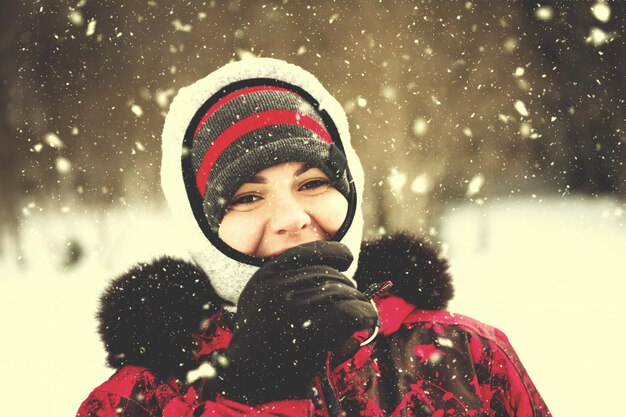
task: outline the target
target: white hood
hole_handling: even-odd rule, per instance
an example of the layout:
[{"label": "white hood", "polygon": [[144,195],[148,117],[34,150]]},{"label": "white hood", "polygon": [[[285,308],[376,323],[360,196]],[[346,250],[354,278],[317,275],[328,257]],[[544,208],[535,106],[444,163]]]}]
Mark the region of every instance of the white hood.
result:
[{"label": "white hood", "polygon": [[189,86],[180,89],[173,101],[166,118],[162,135],[162,152],[161,185],[171,210],[173,218],[194,261],[206,272],[213,287],[222,298],[236,305],[239,297],[248,280],[260,268],[228,257],[212,244],[201,229],[194,216],[184,183],[181,162],[185,133],[193,117],[205,101],[225,86],[244,79],[263,78],[270,78],[286,82],[304,89],[319,102],[321,108],[331,116],[338,130],[347,159],[350,172],[353,178],[356,192],[356,203],[354,219],[349,229],[340,241],[349,247],[355,259],[346,274],[351,280],[358,264],[358,257],[362,237],[363,221],[361,206],[364,181],[363,169],[359,160],[351,145],[347,117],[340,104],[327,91],[314,76],[300,67],[280,60],[269,58],[247,58],[241,61],[229,63]]}]

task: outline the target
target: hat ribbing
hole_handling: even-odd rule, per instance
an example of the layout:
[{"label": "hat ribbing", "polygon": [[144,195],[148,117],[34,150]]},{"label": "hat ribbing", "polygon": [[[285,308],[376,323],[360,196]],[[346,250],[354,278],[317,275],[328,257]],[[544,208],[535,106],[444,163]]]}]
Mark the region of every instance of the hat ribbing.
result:
[{"label": "hat ribbing", "polygon": [[195,127],[191,150],[191,164],[195,177],[195,185],[203,201],[203,210],[210,228],[215,234],[224,215],[230,199],[243,182],[263,169],[285,162],[303,162],[320,169],[333,181],[338,190],[347,198],[350,189],[345,171],[345,157],[335,146],[332,137],[314,106],[294,91],[287,88],[271,85],[250,85],[225,93],[225,89],[207,101],[208,107]]}]

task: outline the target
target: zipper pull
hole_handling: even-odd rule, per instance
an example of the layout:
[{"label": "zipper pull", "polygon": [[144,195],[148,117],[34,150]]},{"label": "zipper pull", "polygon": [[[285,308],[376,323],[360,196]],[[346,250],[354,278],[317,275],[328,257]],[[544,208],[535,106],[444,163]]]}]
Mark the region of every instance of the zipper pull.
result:
[{"label": "zipper pull", "polygon": [[[377,310],[377,307],[373,299],[375,297],[383,293],[387,289],[393,286],[393,283],[390,281],[386,281],[382,283],[375,283],[370,285],[363,293],[369,300],[373,307],[373,308]],[[379,319],[375,326],[371,335],[365,340],[360,343],[360,347],[366,346],[370,343],[377,337],[381,324]]]},{"label": "zipper pull", "polygon": [[386,281],[381,283],[376,283],[370,284],[366,290],[362,293],[370,300],[376,296],[382,294],[386,290],[393,286],[393,281]]}]

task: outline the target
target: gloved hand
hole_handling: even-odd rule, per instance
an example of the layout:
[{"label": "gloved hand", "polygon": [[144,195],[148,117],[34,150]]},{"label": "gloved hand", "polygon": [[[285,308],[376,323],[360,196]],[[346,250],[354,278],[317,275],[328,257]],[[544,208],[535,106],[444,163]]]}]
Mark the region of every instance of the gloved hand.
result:
[{"label": "gloved hand", "polygon": [[281,399],[310,397],[312,377],[322,372],[328,352],[340,347],[356,331],[375,327],[378,318],[376,310],[365,296],[340,272],[347,269],[353,258],[346,246],[338,242],[316,241],[292,248],[271,259],[254,274],[242,292],[238,304],[232,340],[227,351],[228,366],[220,372],[224,379],[223,389],[228,398],[252,405]]}]

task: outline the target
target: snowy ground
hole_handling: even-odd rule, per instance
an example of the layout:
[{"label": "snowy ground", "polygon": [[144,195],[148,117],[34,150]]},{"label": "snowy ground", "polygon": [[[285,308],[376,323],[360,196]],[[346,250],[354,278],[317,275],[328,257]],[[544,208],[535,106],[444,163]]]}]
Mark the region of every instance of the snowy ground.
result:
[{"label": "snowy ground", "polygon": [[444,234],[450,246],[449,253],[457,296],[451,306],[453,311],[472,316],[499,328],[506,333],[554,416],[585,416],[616,415],[611,399],[622,398],[626,365],[621,356],[626,337],[623,330],[626,308],[624,301],[626,273],[626,216],[624,203],[569,199],[528,204],[502,203],[490,206],[467,207],[447,215]]},{"label": "snowy ground", "polygon": [[[489,323],[505,331],[555,416],[614,415],[612,399],[621,398],[626,364],[619,356],[626,339],[622,330],[626,309],[623,302],[626,259],[626,216],[623,203],[606,200],[585,201],[571,198],[531,203],[514,201],[480,206],[464,206],[448,212],[442,234],[447,243],[457,295],[450,309]],[[177,235],[167,228],[166,214],[153,208],[133,211],[101,213],[73,213],[33,215],[22,227],[24,250],[21,267],[15,260],[18,254],[8,250],[0,260],[0,317],[4,343],[0,360],[0,370],[5,381],[3,415],[63,417],[74,415],[79,404],[90,391],[112,372],[103,366],[104,352],[96,335],[94,315],[97,299],[107,280],[133,263],[165,252],[182,255]],[[82,260],[73,267],[63,267],[67,250],[66,243],[72,239],[79,241],[85,250]]]}]

